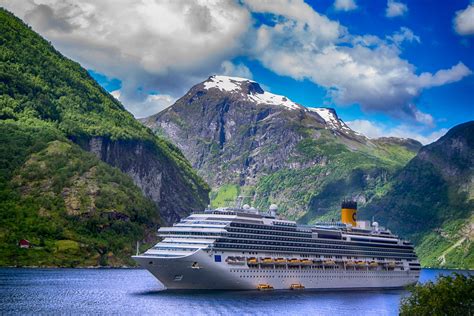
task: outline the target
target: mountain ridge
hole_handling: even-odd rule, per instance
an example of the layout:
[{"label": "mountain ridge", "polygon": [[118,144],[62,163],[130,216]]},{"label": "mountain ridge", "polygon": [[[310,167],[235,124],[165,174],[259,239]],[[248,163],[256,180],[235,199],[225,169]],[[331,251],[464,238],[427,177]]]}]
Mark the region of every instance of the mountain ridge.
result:
[{"label": "mountain ridge", "polygon": [[[307,108],[290,100],[289,98],[264,91],[258,83],[249,79],[214,75],[193,87],[170,107],[141,121],[157,133],[171,140],[178,146],[198,172],[213,188],[212,197],[214,207],[228,203],[239,194],[252,197],[246,201],[260,207],[266,207],[273,203],[282,204],[284,212],[290,209],[290,199],[297,200],[296,212],[284,213],[292,219],[302,218],[304,209],[319,203],[310,203],[312,192],[296,199],[297,192],[283,192],[269,188],[268,183],[290,181],[292,187],[297,188],[296,183],[308,175],[297,175],[307,169],[314,178],[322,177],[325,172],[332,172],[340,180],[352,173],[357,173],[357,166],[365,170],[352,178],[358,183],[355,195],[378,182],[384,182],[387,174],[408,161],[421,144],[412,141],[413,147],[402,145],[391,139],[381,141],[371,140],[349,128],[337,115],[333,108]],[[342,172],[331,168],[340,163],[346,165],[348,161],[350,156],[358,161],[351,171],[348,167]],[[333,201],[325,206],[323,213],[340,202]],[[330,183],[325,183],[317,188],[313,186],[307,190],[321,190]],[[375,174],[368,169],[368,165],[377,166]],[[368,182],[362,178],[369,176]],[[363,196],[361,200],[371,198]],[[366,162],[363,157],[368,157]]]}]

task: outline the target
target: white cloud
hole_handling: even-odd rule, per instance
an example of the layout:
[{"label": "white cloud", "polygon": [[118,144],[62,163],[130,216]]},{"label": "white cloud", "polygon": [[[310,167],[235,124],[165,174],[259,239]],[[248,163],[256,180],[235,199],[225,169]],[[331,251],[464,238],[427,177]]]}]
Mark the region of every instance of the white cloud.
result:
[{"label": "white cloud", "polygon": [[[287,19],[276,24],[274,28],[275,32],[283,33],[289,29],[295,27],[302,31],[305,28],[312,30],[317,30],[317,32],[309,32],[300,35],[312,35],[310,39],[312,41],[312,45],[317,46],[325,45],[338,39],[341,35],[345,33],[345,28],[341,26],[339,22],[331,20],[325,16],[320,14],[312,9],[308,4],[301,0],[260,1],[258,0],[246,0],[245,2],[252,12],[269,13],[277,16],[281,16]],[[269,39],[266,35],[266,25],[264,25],[256,31],[258,31],[258,37],[257,48],[265,47]],[[293,42],[301,41],[301,38],[295,38]],[[298,35],[296,33],[292,35]]]},{"label": "white cloud", "polygon": [[224,61],[221,65],[221,69],[220,73],[221,75],[238,77],[252,79],[253,77],[252,73],[248,67],[241,63],[237,64],[235,64],[229,61]]},{"label": "white cloud", "polygon": [[[193,85],[216,73],[236,76],[251,77],[251,72],[246,65],[231,63],[238,56],[253,58],[275,73],[301,80],[307,79],[326,89],[331,100],[340,105],[358,103],[364,111],[378,111],[400,118],[407,118],[430,125],[434,120],[429,114],[420,112],[414,104],[424,89],[460,80],[472,72],[461,62],[449,69],[443,69],[433,73],[419,73],[414,65],[401,57],[403,45],[420,43],[420,38],[404,26],[398,31],[383,38],[369,34],[353,36],[343,25],[317,12],[302,0],[282,0],[268,1],[244,0],[240,2],[223,0],[176,1],[88,0],[0,0],[0,4],[16,14],[49,40],[65,55],[80,62],[85,67],[122,81],[121,100],[136,116],[143,116],[151,110],[166,106],[167,101],[181,96]],[[273,22],[254,26],[251,20],[252,13],[267,13]],[[406,5],[389,0],[388,6],[401,7],[406,13]],[[150,95],[151,90],[164,97],[158,100],[155,94]]]},{"label": "white cloud", "polygon": [[335,0],[334,5],[335,9],[341,11],[349,11],[353,10],[357,8],[357,5],[354,0]]},{"label": "white cloud", "polygon": [[376,138],[384,136],[388,136],[385,133],[385,127],[379,123],[373,122],[366,120],[355,120],[351,121],[345,121],[346,124],[352,129],[357,132],[369,138]]},{"label": "white cloud", "polygon": [[428,88],[437,86],[441,86],[446,84],[458,81],[467,76],[472,74],[471,70],[461,62],[448,69],[443,69],[438,71],[434,74],[429,73],[425,72],[420,74],[417,78],[417,84],[419,88]]},{"label": "white cloud", "polygon": [[141,118],[149,116],[157,113],[165,109],[175,103],[176,99],[169,95],[157,94],[152,94],[148,95],[145,99],[141,101],[131,100],[122,94],[120,90],[115,90],[110,93],[118,100],[127,105],[127,109],[137,118]]},{"label": "white cloud", "polygon": [[366,120],[354,120],[345,122],[350,128],[370,138],[389,137],[409,138],[414,139],[420,142],[424,145],[434,142],[444,135],[445,135],[448,129],[444,128],[437,130],[427,132],[425,126],[417,126],[402,124],[393,127],[389,127],[383,124]]},{"label": "white cloud", "polygon": [[396,32],[391,36],[387,36],[387,39],[392,40],[394,44],[399,45],[403,44],[403,42],[414,42],[419,43],[421,42],[420,37],[414,34],[409,28],[405,27],[400,27],[400,31]]},{"label": "white cloud", "polygon": [[457,11],[453,22],[454,22],[454,27],[456,32],[461,35],[474,35],[474,4],[472,3],[467,6],[467,8],[463,10]]},{"label": "white cloud", "polygon": [[395,1],[396,0],[388,0],[387,2],[386,15],[388,17],[394,17],[401,16],[405,15],[408,11],[408,7],[404,3]]},{"label": "white cloud", "polygon": [[263,65],[280,75],[289,76],[298,80],[308,79],[325,88],[333,101],[340,105],[358,103],[366,111],[384,112],[396,118],[409,119],[431,125],[433,121],[431,116],[418,110],[414,103],[424,89],[457,81],[472,73],[464,64],[460,63],[449,69],[440,70],[434,74],[428,73],[416,74],[416,67],[400,57],[403,43],[416,43],[421,40],[409,29],[405,27],[383,39],[373,35],[355,36],[348,33],[346,28],[337,22],[329,20],[313,10],[308,11],[306,4],[300,1],[289,1],[289,14],[282,8],[275,8],[277,3],[284,7],[282,2],[256,2],[251,0],[249,6],[253,11],[271,14],[278,12],[272,25],[263,25],[258,27],[254,55]]},{"label": "white cloud", "polygon": [[226,0],[206,1],[157,1],[105,0],[101,1],[89,0],[0,0],[0,4],[30,24],[34,29],[53,43],[63,54],[79,62],[85,67],[122,81],[121,95],[137,104],[141,102],[147,103],[148,94],[139,91],[154,91],[175,96],[179,96],[196,83],[219,71],[224,60],[229,60],[242,53],[244,37],[251,24],[249,11],[238,3]]}]

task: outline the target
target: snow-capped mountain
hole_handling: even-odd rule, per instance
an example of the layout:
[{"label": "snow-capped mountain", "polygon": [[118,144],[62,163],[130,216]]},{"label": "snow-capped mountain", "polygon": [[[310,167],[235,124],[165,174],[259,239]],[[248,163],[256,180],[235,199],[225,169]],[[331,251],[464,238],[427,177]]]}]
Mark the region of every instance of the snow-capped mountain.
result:
[{"label": "snow-capped mountain", "polygon": [[[268,178],[281,174],[281,182],[290,175],[296,177],[287,185],[277,184],[271,186],[265,194],[264,201],[280,202],[284,199],[293,199],[297,205],[293,206],[297,212],[309,206],[297,203],[309,203],[307,199],[291,197],[293,193],[285,193],[288,189],[308,192],[325,183],[323,179],[330,177],[351,177],[347,172],[357,171],[357,165],[341,168],[341,164],[346,164],[349,159],[364,164],[364,168],[373,164],[375,169],[361,172],[357,177],[366,177],[378,184],[384,182],[378,177],[385,177],[389,171],[378,169],[379,157],[389,153],[384,151],[394,142],[389,141],[380,144],[353,131],[338,117],[334,109],[306,107],[291,100],[287,97],[265,91],[257,82],[244,78],[221,76],[211,76],[205,81],[194,86],[172,106],[155,115],[142,120],[145,125],[174,142],[206,181],[216,190],[227,185],[267,191]],[[336,198],[347,193],[343,190],[331,196]],[[369,185],[366,180],[355,182],[360,186]],[[255,201],[264,203],[255,191]],[[387,159],[398,159],[388,156],[380,165],[386,164]],[[364,188],[352,188],[357,192]],[[304,178],[313,174],[315,178]],[[404,146],[397,144],[397,149]]]},{"label": "snow-capped mountain", "polygon": [[241,99],[241,101],[246,101],[258,104],[259,105],[271,105],[283,107],[289,110],[308,111],[315,113],[321,118],[325,125],[326,129],[336,130],[346,134],[358,134],[348,127],[337,115],[336,111],[332,108],[316,107],[306,107],[294,102],[286,96],[271,93],[263,90],[259,84],[252,80],[244,78],[218,75],[213,75],[207,80],[203,82],[204,89],[212,91],[212,89],[216,89],[222,92],[234,95]]},{"label": "snow-capped mountain", "polygon": [[[288,98],[284,96],[270,93],[263,90],[257,82],[247,79],[238,77],[220,76],[214,75],[204,82],[204,89],[208,90],[214,88],[226,92],[239,94],[243,99],[260,104],[269,104],[279,106],[283,106],[291,110],[300,110],[304,108],[300,105],[292,101]],[[250,84],[256,89],[250,89],[246,91],[245,86],[241,84],[244,83]]]}]

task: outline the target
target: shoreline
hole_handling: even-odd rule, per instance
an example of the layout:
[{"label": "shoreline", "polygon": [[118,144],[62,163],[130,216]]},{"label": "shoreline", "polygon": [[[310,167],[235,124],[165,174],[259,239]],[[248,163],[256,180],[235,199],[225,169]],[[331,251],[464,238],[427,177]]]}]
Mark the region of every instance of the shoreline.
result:
[{"label": "shoreline", "polygon": [[60,266],[0,266],[0,269],[8,268],[9,269],[144,269],[138,266],[78,266],[74,267]]}]

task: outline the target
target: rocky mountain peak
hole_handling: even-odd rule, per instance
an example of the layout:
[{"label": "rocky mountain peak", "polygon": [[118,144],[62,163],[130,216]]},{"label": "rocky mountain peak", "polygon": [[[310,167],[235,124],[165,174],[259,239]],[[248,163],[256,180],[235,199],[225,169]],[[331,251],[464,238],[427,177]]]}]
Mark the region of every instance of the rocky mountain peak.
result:
[{"label": "rocky mountain peak", "polygon": [[346,135],[361,135],[354,131],[341,120],[333,108],[319,107],[306,107],[294,102],[288,97],[271,93],[263,90],[260,84],[250,79],[218,75],[213,75],[201,84],[198,85],[199,88],[210,91],[217,90],[221,93],[230,94],[241,101],[250,102],[259,105],[266,105],[281,106],[285,109],[290,110],[299,110],[314,118],[325,126],[325,128],[334,131],[338,131]]},{"label": "rocky mountain peak", "polygon": [[223,92],[240,95],[243,100],[258,104],[266,104],[279,106],[283,106],[291,110],[302,110],[304,107],[292,101],[285,96],[274,94],[263,90],[259,84],[253,80],[237,77],[233,77],[217,75],[213,75],[207,80],[203,82],[204,88],[206,90],[218,89]]}]

